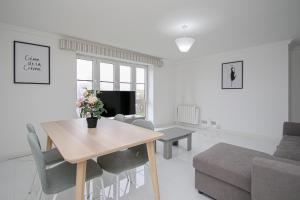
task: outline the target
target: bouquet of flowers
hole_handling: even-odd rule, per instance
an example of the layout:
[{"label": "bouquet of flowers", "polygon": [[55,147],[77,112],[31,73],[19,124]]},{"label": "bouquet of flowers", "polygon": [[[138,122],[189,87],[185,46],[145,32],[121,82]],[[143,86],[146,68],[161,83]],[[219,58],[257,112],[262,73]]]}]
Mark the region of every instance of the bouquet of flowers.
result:
[{"label": "bouquet of flowers", "polygon": [[88,90],[86,88],[83,94],[83,95],[84,96],[77,100],[76,105],[80,110],[80,117],[85,118],[96,118],[100,119],[101,118],[101,114],[107,111],[103,108],[104,106],[104,105],[102,101],[94,95],[92,90]]}]

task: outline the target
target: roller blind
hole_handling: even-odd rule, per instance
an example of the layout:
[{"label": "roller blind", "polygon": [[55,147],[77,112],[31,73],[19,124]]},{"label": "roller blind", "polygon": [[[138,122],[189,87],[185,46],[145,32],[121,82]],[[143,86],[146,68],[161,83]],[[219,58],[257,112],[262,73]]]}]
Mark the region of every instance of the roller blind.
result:
[{"label": "roller blind", "polygon": [[78,53],[99,55],[102,56],[120,59],[131,61],[148,64],[158,66],[163,66],[163,62],[162,58],[157,57],[141,53],[112,46],[93,42],[83,40],[75,39],[60,39],[60,48],[66,50],[74,51]]}]

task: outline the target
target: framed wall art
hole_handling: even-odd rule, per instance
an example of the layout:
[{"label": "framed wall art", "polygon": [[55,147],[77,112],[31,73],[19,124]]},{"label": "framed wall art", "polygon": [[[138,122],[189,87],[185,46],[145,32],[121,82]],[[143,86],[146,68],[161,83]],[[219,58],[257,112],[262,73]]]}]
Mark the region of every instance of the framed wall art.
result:
[{"label": "framed wall art", "polygon": [[243,89],[243,61],[234,61],[236,62],[231,62],[223,63],[222,66],[222,89]]},{"label": "framed wall art", "polygon": [[29,43],[17,41],[14,41],[14,83],[25,84],[50,84],[50,46]]}]

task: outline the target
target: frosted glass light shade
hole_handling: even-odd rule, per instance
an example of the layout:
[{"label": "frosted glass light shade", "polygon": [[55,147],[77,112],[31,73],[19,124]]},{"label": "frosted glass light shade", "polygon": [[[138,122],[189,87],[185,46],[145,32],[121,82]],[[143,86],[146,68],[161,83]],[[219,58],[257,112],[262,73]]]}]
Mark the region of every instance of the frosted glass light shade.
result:
[{"label": "frosted glass light shade", "polygon": [[175,41],[176,44],[180,52],[188,52],[194,43],[195,41],[195,39],[190,37],[180,37],[182,38],[177,38]]}]

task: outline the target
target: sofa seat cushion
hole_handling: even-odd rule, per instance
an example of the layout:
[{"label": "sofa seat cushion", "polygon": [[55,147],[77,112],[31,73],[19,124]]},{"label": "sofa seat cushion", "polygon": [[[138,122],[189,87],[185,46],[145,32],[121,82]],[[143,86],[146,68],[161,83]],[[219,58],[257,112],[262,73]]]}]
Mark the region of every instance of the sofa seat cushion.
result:
[{"label": "sofa seat cushion", "polygon": [[298,136],[294,136],[284,135],[280,143],[277,147],[277,149],[275,153],[274,152],[274,156],[293,160],[300,161],[300,137]]},{"label": "sofa seat cushion", "polygon": [[259,157],[272,158],[272,156],[265,153],[233,145],[222,143],[220,143],[215,145],[209,149],[195,156],[193,160],[193,165],[196,170],[200,172],[211,176],[228,183],[240,188],[246,191],[251,192],[251,175],[252,161],[254,157]]}]

